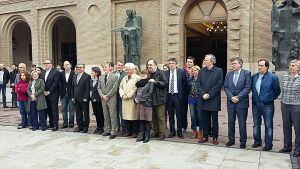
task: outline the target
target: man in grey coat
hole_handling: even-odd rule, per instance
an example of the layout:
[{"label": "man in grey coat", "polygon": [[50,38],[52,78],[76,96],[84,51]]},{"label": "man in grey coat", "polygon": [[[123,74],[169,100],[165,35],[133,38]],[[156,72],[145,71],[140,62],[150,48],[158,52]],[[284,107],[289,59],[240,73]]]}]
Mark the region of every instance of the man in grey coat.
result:
[{"label": "man in grey coat", "polygon": [[114,66],[112,62],[106,62],[103,68],[104,74],[100,76],[100,78],[98,86],[98,91],[101,98],[102,105],[103,109],[104,119],[104,131],[103,136],[108,136],[110,135],[109,139],[113,139],[116,137],[117,127],[118,129],[117,118],[117,100],[118,80],[118,76],[114,74],[111,72]]}]

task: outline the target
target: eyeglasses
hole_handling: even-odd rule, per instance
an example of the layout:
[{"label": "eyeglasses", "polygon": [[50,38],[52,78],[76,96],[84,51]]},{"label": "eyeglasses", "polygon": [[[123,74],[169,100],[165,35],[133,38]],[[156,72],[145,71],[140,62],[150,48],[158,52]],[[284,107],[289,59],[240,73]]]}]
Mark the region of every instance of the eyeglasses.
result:
[{"label": "eyeglasses", "polygon": [[81,66],[76,66],[76,68],[84,68]]},{"label": "eyeglasses", "polygon": [[52,64],[50,63],[43,63],[46,64]]}]

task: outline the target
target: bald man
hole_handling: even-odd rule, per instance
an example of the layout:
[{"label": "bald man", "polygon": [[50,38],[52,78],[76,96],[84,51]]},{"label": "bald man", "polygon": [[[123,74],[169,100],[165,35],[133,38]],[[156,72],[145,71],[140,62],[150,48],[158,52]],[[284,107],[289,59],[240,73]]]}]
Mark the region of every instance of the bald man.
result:
[{"label": "bald man", "polygon": [[9,72],[4,66],[4,64],[0,64],[0,92],[2,92],[2,103],[4,108],[8,108],[8,106],[6,104],[6,86],[9,81],[10,77]]}]

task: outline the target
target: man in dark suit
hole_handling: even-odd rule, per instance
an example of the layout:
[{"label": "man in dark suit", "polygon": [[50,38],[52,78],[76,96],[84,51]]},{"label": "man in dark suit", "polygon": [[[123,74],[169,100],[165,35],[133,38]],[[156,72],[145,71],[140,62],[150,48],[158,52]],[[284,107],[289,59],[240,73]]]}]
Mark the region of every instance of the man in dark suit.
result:
[{"label": "man in dark suit", "polygon": [[168,109],[170,128],[170,135],[167,137],[170,138],[176,136],[175,125],[175,121],[174,117],[176,111],[177,129],[177,133],[178,137],[183,139],[184,137],[182,133],[182,128],[184,128],[183,124],[184,118],[185,113],[183,111],[183,107],[182,103],[185,103],[185,99],[188,92],[188,87],[186,74],[184,70],[179,68],[177,68],[177,62],[176,58],[171,58],[170,57],[169,62],[168,64],[170,69],[166,73],[166,78],[167,78],[169,82],[168,89],[168,98],[167,96]]},{"label": "man in dark suit", "polygon": [[238,119],[240,138],[240,148],[245,148],[246,146],[247,137],[246,122],[248,113],[249,101],[249,93],[251,90],[251,74],[249,71],[242,69],[243,61],[240,57],[233,57],[231,60],[232,67],[232,71],[227,73],[225,78],[224,87],[227,97],[228,122],[228,138],[229,140],[225,146],[229,147],[235,144],[235,126],[236,116]]},{"label": "man in dark suit", "polygon": [[[64,71],[60,72],[61,80],[60,90],[60,94],[62,106],[63,124],[62,128],[68,128],[66,127],[73,128],[74,126],[74,103],[72,100],[71,96],[71,92],[73,89],[73,79],[74,73],[71,69],[71,65],[69,61],[65,61],[63,64],[64,68]],[[69,115],[68,117],[68,113],[69,111]]]},{"label": "man in dark suit", "polygon": [[15,91],[14,83],[17,75],[18,73],[18,69],[16,65],[14,64],[12,64],[12,71],[10,73],[10,87],[12,91],[11,90],[12,98],[12,108],[17,108],[17,95]]},{"label": "man in dark suit", "polygon": [[[119,91],[117,91],[117,116],[118,126],[118,130],[122,129],[122,133],[125,133],[125,124],[123,123],[122,108],[122,98],[120,96]],[[118,86],[119,86],[122,80],[126,75],[125,71],[123,70],[124,66],[124,62],[119,60],[118,62],[117,60],[116,67],[117,70],[113,73],[118,76]]]},{"label": "man in dark suit", "polygon": [[2,92],[2,103],[4,108],[8,108],[8,106],[6,104],[6,86],[10,79],[10,75],[8,70],[4,67],[4,64],[0,64],[0,92]]},{"label": "man in dark suit", "polygon": [[75,103],[76,117],[77,126],[78,126],[74,131],[74,132],[78,132],[87,133],[88,131],[89,124],[90,120],[89,113],[89,108],[90,88],[90,82],[91,76],[86,73],[85,72],[85,65],[83,64],[77,64],[76,69],[77,74],[74,75],[73,82],[73,86],[74,88],[71,93],[73,102]]},{"label": "man in dark suit", "polygon": [[219,130],[218,121],[218,113],[221,109],[221,91],[223,84],[223,70],[213,65],[216,63],[216,57],[211,54],[207,54],[204,59],[203,63],[205,67],[200,70],[199,77],[196,82],[198,87],[197,88],[199,96],[198,107],[200,113],[201,111],[200,121],[205,123],[204,128],[203,138],[199,139],[198,143],[203,143],[208,141],[208,132],[210,118],[212,121],[212,128],[213,144],[216,145],[218,144],[218,134]]},{"label": "man in dark suit", "polygon": [[49,123],[48,127],[53,129],[51,130],[54,131],[58,130],[58,123],[59,117],[58,110],[59,90],[60,77],[58,71],[52,67],[52,62],[49,58],[44,61],[44,65],[45,69],[41,74],[41,78],[45,81],[45,89],[44,93],[46,97],[47,106],[47,110],[46,111],[49,118]]}]

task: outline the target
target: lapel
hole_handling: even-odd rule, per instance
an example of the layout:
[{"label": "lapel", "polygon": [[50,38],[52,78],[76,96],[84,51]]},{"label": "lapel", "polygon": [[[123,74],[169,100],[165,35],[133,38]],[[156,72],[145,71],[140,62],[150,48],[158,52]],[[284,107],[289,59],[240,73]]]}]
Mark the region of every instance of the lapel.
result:
[{"label": "lapel", "polygon": [[[46,83],[47,81],[51,75],[51,74],[53,70],[53,68],[51,68],[47,77],[47,79],[45,79]],[[46,73],[45,74],[46,76]]]},{"label": "lapel", "polygon": [[212,71],[212,72],[211,76],[207,79],[205,80],[208,82],[207,86],[211,86],[211,83],[213,83],[212,78],[213,80],[216,75],[214,68],[215,70],[215,66],[214,66],[210,69],[212,70],[208,70],[206,67],[207,71]]},{"label": "lapel", "polygon": [[237,83],[236,87],[240,84],[242,79],[244,79],[243,76],[244,76],[244,72],[243,69],[241,69]]},{"label": "lapel", "polygon": [[85,76],[85,72],[83,72],[78,82],[79,85],[80,83],[84,77]]},{"label": "lapel", "polygon": [[[66,82],[65,71],[63,71],[62,76],[63,81],[66,83],[68,82]],[[68,80],[70,80],[69,78]]]}]

